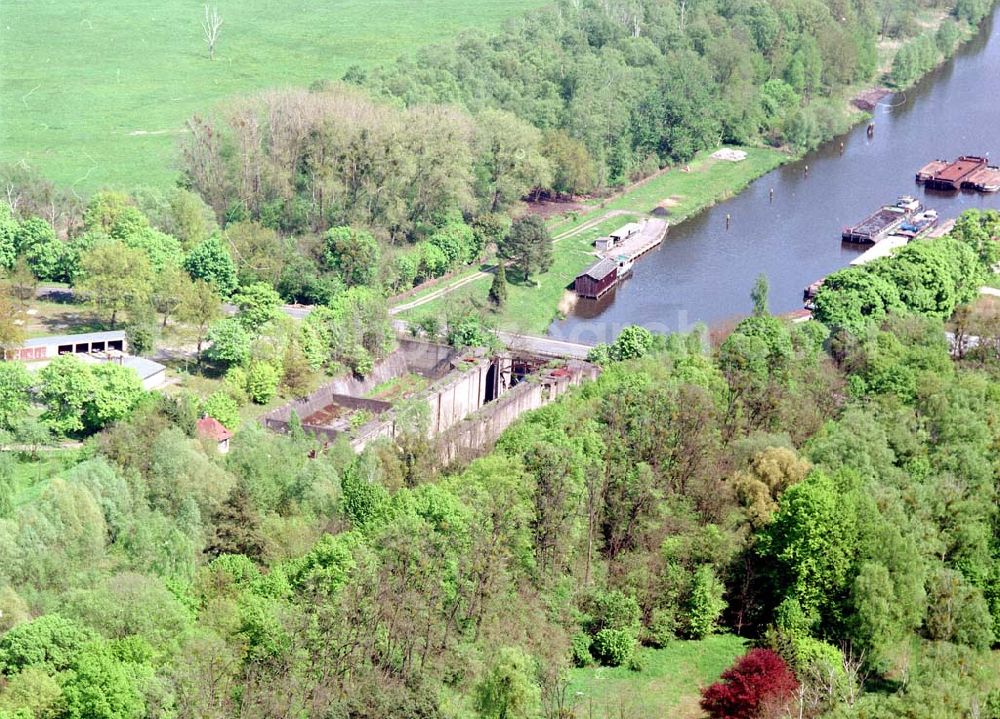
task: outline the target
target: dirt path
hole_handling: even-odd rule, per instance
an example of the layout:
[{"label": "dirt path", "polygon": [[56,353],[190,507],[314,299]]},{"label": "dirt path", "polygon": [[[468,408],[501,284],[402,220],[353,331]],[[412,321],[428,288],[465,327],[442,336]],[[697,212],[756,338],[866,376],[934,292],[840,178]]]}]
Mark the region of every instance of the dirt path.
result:
[{"label": "dirt path", "polygon": [[66,451],[79,449],[84,446],[82,442],[74,441],[68,441],[51,445],[37,445],[13,444],[0,447],[0,452],[15,452],[33,454],[37,453]]},{"label": "dirt path", "polygon": [[492,274],[491,270],[495,269],[495,265],[486,270],[482,270],[463,277],[448,285],[445,285],[426,295],[410,302],[394,306],[389,311],[389,315],[396,315],[432,301],[481,278]]},{"label": "dirt path", "polygon": [[[493,265],[485,270],[481,270],[462,277],[449,284],[444,285],[432,292],[418,299],[392,307],[389,311],[389,315],[397,315],[428,303],[476,281],[481,278],[491,275],[497,266]],[[576,236],[614,217],[621,216],[638,216],[643,214],[627,210],[610,210],[571,229],[558,234],[553,237],[553,243]]]}]

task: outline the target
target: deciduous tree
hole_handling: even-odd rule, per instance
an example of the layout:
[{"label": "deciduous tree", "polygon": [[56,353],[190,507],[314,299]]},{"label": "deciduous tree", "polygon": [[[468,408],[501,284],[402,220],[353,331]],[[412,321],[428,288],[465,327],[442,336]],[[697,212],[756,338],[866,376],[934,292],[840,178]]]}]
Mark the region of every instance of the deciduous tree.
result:
[{"label": "deciduous tree", "polygon": [[551,185],[551,166],[541,153],[541,133],[534,127],[510,113],[502,110],[486,110],[477,117],[477,135],[476,142],[479,152],[485,209],[491,212],[505,209],[525,196],[534,189]]},{"label": "deciduous tree", "polygon": [[0,428],[9,431],[13,429],[15,425],[27,412],[29,405],[29,390],[32,384],[32,379],[23,363],[16,361],[2,361],[0,365]]},{"label": "deciduous tree", "polygon": [[541,702],[540,697],[540,690],[535,680],[535,671],[532,659],[520,649],[506,647],[501,649],[485,676],[476,688],[475,705],[477,712],[482,719],[532,719],[539,714]]},{"label": "deciduous tree", "polygon": [[208,5],[204,5],[204,18],[202,22],[203,38],[206,44],[211,60],[215,60],[215,52],[217,43],[221,34],[221,29],[223,24],[223,20],[216,6],[210,9]]},{"label": "deciduous tree", "polygon": [[374,282],[378,267],[380,252],[377,242],[370,232],[345,226],[331,228],[324,236],[324,258],[328,267],[338,274],[346,286],[371,286]]},{"label": "deciduous tree", "polygon": [[183,322],[190,324],[195,328],[197,339],[197,353],[200,361],[202,350],[202,346],[209,327],[221,316],[221,301],[216,293],[214,286],[203,280],[196,280],[187,289],[181,297],[176,310],[178,318]]},{"label": "deciduous tree", "polygon": [[154,276],[146,256],[140,251],[129,248],[119,241],[100,245],[87,253],[81,259],[82,279],[78,285],[99,310],[108,313],[110,326],[114,329],[119,312],[141,308],[149,303],[152,293]]},{"label": "deciduous tree", "polygon": [[237,275],[235,266],[227,249],[220,238],[216,235],[205,240],[199,244],[190,252],[185,261],[184,266],[194,280],[204,280],[212,284],[219,295],[224,298],[230,297],[237,287]]}]

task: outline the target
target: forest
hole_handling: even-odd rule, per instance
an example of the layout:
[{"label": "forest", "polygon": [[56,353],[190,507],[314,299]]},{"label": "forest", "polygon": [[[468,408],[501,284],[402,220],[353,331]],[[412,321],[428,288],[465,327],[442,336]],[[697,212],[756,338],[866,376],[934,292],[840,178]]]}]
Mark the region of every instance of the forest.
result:
[{"label": "forest", "polygon": [[[1000,635],[1000,537],[996,502],[1000,408],[1000,307],[972,301],[997,252],[1000,215],[970,211],[946,240],[918,242],[872,269],[854,267],[834,276],[817,298],[818,320],[793,326],[767,313],[767,280],[754,287],[754,311],[716,348],[702,334],[655,336],[636,326],[593,353],[602,377],[513,425],[489,454],[464,465],[440,467],[421,433],[355,454],[339,444],[324,452],[298,429],[283,437],[246,424],[224,458],[193,435],[197,411],[179,397],[148,393],[72,454],[40,459],[29,447],[0,455],[0,717],[45,717],[583,717],[566,684],[571,666],[624,666],[640,673],[646,651],[727,631],[747,638],[749,649],[700,700],[711,717],[999,717],[1000,692],[993,649]],[[17,399],[5,381],[4,403]]]},{"label": "forest", "polygon": [[[524,199],[606,191],[726,142],[804,150],[844,125],[846,96],[884,72],[902,87],[947,53],[990,4],[796,0],[566,1],[489,33],[472,32],[379,69],[354,67],[338,80],[242,97],[191,118],[178,152],[181,185],[77,195],[20,165],[4,167],[0,211],[0,348],[22,343],[30,305],[46,287],[68,294],[98,328],[124,328],[137,355],[184,343],[180,388],[150,393],[122,368],[62,357],[35,374],[13,361],[0,369],[0,719],[272,718],[361,719],[642,719],[637,710],[583,704],[573,680],[597,668],[640,676],[661,652],[728,636],[740,654],[723,673],[688,689],[687,715],[721,718],[1000,719],[1000,304],[979,293],[1000,260],[1000,213],[969,210],[945,239],[912,242],[892,257],[830,274],[817,295],[813,320],[794,325],[769,313],[766,277],[753,288],[753,313],[716,342],[705,329],[662,337],[633,326],[590,354],[602,376],[516,422],[485,455],[443,467],[418,419],[395,443],[374,443],[358,456],[344,442],[325,447],[293,424],[289,436],[266,432],[255,419],[264,406],[306,394],[327,376],[365,376],[394,346],[387,299],[493,255],[500,258],[489,301],[504,303],[507,277],[526,283],[552,262],[552,238],[544,221],[521,210]],[[481,317],[463,315],[413,330],[469,349],[491,342]],[[237,431],[225,456],[195,430],[203,415]],[[317,305],[304,320],[282,313],[283,301]],[[945,18],[932,39],[918,20],[935,11]],[[878,57],[879,39],[898,45],[894,61]]]},{"label": "forest", "polygon": [[[695,2],[564,0],[508,21],[501,30],[474,30],[374,68],[353,65],[342,77],[316,81],[311,87],[264,90],[209,107],[190,117],[178,143],[179,187],[121,187],[153,228],[179,241],[184,250],[221,228],[237,261],[246,257],[241,278],[269,282],[286,301],[323,304],[346,287],[361,285],[391,296],[489,257],[523,209],[523,200],[607,193],[722,144],[773,146],[794,155],[811,148],[858,118],[847,111],[850,95],[883,80],[904,87],[953,51],[991,9],[988,0],[851,2],[813,1]],[[60,241],[34,273],[42,281],[73,282],[78,272],[72,263],[94,229],[83,221],[87,200],[70,188],[53,185],[24,162],[0,168],[8,203],[17,219],[45,218]],[[365,265],[346,279],[330,263],[337,228],[351,228],[353,261]],[[509,278],[528,285],[527,272]]]},{"label": "forest", "polygon": [[[209,204],[220,224],[254,222],[287,237],[313,237],[346,225],[370,232],[379,244],[378,269],[368,275],[395,294],[479,260],[527,200],[603,195],[724,145],[775,147],[793,157],[846,129],[859,115],[849,110],[849,97],[882,81],[904,88],[949,55],[990,10],[990,3],[812,2],[564,2],[509,21],[502,31],[462,33],[455,41],[418,50],[414,56],[374,68],[352,67],[340,78],[318,81],[307,88],[261,91],[192,116],[179,156],[182,184]],[[478,231],[469,251],[440,254],[442,232],[453,236],[463,222]],[[285,288],[286,299],[317,301],[311,288]]]}]

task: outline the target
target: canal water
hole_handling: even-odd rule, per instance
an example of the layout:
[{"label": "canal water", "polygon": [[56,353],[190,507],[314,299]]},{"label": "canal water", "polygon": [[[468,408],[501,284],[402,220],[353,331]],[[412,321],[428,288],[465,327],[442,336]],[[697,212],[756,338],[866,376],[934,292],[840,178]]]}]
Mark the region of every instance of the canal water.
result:
[{"label": "canal water", "polygon": [[[583,343],[612,340],[624,325],[639,324],[660,332],[688,329],[697,322],[717,325],[750,312],[750,289],[761,272],[770,280],[770,310],[777,314],[801,308],[803,287],[847,264],[862,250],[841,243],[841,231],[902,194],[912,194],[940,212],[943,221],[969,208],[1000,208],[1000,193],[989,195],[967,192],[942,193],[925,190],[913,180],[917,170],[931,159],[989,153],[991,164],[1000,164],[1000,19],[988,18],[979,34],[946,63],[909,91],[885,98],[874,114],[875,135],[869,139],[864,124],[795,162],[761,177],[742,193],[671,229],[662,247],[637,261],[633,276],[599,301],[579,301],[567,318],[553,322],[549,335]],[[726,214],[732,217],[727,231]]]}]

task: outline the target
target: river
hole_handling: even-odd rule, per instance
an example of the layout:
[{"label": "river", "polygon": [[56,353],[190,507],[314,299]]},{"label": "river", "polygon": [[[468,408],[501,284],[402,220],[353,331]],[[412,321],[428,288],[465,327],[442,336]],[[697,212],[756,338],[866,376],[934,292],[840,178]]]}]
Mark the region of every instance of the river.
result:
[{"label": "river", "polygon": [[[551,336],[586,343],[611,340],[624,325],[639,324],[658,332],[684,330],[699,322],[715,326],[750,312],[750,289],[758,275],[764,273],[770,282],[770,309],[777,314],[801,308],[804,286],[848,264],[861,250],[840,242],[841,231],[902,194],[912,194],[940,212],[943,221],[969,208],[1000,208],[1000,193],[989,195],[970,192],[946,193],[926,191],[914,181],[915,172],[931,159],[990,153],[991,165],[1000,161],[1000,22],[991,16],[973,39],[961,48],[953,59],[929,74],[911,90],[886,98],[874,113],[875,135],[869,139],[864,123],[799,160],[762,176],[741,193],[672,228],[661,248],[637,261],[633,276],[598,302],[580,301],[567,318],[553,322],[548,331]],[[733,218],[727,231],[726,214]]]}]

